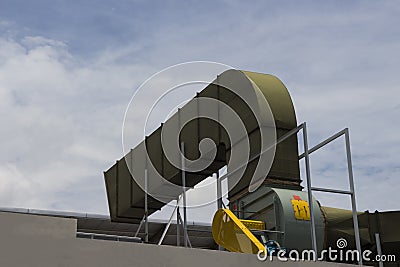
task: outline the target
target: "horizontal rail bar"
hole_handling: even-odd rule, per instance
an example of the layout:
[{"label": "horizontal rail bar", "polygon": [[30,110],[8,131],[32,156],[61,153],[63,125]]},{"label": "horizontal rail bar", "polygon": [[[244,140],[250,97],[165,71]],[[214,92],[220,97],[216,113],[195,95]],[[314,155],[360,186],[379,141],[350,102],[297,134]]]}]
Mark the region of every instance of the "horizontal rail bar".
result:
[{"label": "horizontal rail bar", "polygon": [[[324,146],[331,142],[340,137],[340,136],[345,134],[347,128],[346,128],[335,134],[325,140],[321,142],[315,146],[308,150],[308,154],[310,154],[314,152]],[[303,152],[300,156],[299,154],[299,159],[301,159],[305,157],[305,155]]]},{"label": "horizontal rail bar", "polygon": [[347,194],[352,195],[353,193],[354,192],[344,190],[332,189],[328,188],[312,187],[311,190],[314,191],[327,192],[341,194]]}]

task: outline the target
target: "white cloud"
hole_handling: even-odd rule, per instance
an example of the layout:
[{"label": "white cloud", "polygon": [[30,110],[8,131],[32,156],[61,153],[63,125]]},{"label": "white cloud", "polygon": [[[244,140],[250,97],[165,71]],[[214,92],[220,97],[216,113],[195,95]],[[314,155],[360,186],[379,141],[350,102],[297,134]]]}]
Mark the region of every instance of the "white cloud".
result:
[{"label": "white cloud", "polygon": [[[102,171],[108,168],[115,159],[122,156],[120,141],[120,130],[124,108],[132,92],[131,88],[135,83],[132,70],[133,66],[124,69],[113,64],[91,65],[78,64],[79,59],[68,53],[66,46],[61,42],[40,37],[29,37],[20,42],[14,40],[0,39],[2,58],[0,66],[0,97],[1,101],[0,112],[2,120],[1,134],[0,177],[1,182],[0,199],[1,206],[14,206],[34,208],[48,208],[60,206],[66,209],[107,213],[107,205],[95,205],[84,195],[94,188],[104,197],[102,187],[99,191],[99,184],[102,180]],[[80,192],[80,201],[74,201],[68,194],[68,190]],[[84,187],[80,186],[93,182],[93,187]]]},{"label": "white cloud", "polygon": [[24,46],[26,46],[30,48],[35,47],[50,47],[65,48],[67,47],[66,44],[60,41],[55,40],[46,38],[42,36],[28,36],[24,38],[23,38],[21,42]]}]

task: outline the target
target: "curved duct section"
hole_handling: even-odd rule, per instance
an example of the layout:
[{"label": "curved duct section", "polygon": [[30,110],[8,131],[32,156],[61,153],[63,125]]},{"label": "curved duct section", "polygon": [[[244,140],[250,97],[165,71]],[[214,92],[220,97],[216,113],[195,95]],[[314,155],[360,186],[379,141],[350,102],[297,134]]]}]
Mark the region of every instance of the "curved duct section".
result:
[{"label": "curved duct section", "polygon": [[[180,160],[180,150],[169,154],[164,145],[164,129],[181,129],[171,136],[176,144],[184,143],[184,156],[189,163],[185,164],[186,185],[185,190],[191,188],[223,167],[228,164],[228,173],[240,169],[237,173],[228,176],[229,198],[248,193],[249,187],[255,179],[259,184],[301,190],[298,156],[298,147],[296,135],[291,137],[265,153],[267,160],[259,157],[260,152],[270,145],[278,138],[296,127],[297,123],[293,104],[287,89],[279,79],[272,75],[236,70],[229,70],[222,73],[169,119],[104,173],[111,218],[113,221],[126,222],[136,222],[141,220],[144,214],[145,185],[144,176],[147,169],[148,213],[150,215],[172,200],[176,200],[182,191]],[[233,151],[240,151],[248,145],[248,152],[238,156]],[[206,139],[211,140],[216,146],[206,146],[201,142]],[[263,131],[272,137],[268,143],[263,140]],[[229,120],[229,114],[232,110],[239,121]],[[231,129],[238,129],[234,139],[230,134]],[[268,167],[268,158],[272,162]],[[264,105],[265,100],[269,105]],[[241,133],[240,126],[244,129]],[[212,116],[213,120],[206,116]]]}]

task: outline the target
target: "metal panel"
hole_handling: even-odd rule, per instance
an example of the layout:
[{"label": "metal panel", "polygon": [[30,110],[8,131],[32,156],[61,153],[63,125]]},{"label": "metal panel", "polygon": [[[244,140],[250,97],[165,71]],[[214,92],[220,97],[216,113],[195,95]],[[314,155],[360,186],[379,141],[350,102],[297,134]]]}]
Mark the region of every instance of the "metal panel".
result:
[{"label": "metal panel", "polygon": [[[294,190],[271,188],[265,185],[250,194],[248,194],[239,199],[241,209],[240,213],[244,215],[240,218],[246,219],[259,220],[266,223],[266,229],[272,231],[269,235],[269,238],[278,241],[284,247],[288,249],[296,249],[299,251],[312,248],[312,243],[310,237],[310,221],[303,218],[296,218],[296,212],[291,201],[298,199],[303,201],[307,201],[307,192]],[[316,200],[314,198],[313,203],[317,237],[318,251],[322,250],[324,241],[324,230],[323,215]]]},{"label": "metal panel", "polygon": [[[181,179],[180,170],[171,164],[165,156],[161,144],[161,134],[162,127],[173,127],[177,129],[181,126],[189,110],[201,115],[203,107],[194,98],[149,136],[146,141],[141,143],[105,173],[106,185],[111,217],[113,221],[140,221],[145,211],[140,210],[144,208],[144,169],[148,168],[149,181],[148,182],[150,195],[156,196],[166,202],[176,199],[181,192],[170,188],[172,184],[181,185]],[[217,77],[215,81],[219,85],[211,84],[198,93],[198,97],[208,97],[219,101],[214,112],[223,120],[227,109],[222,107],[223,103],[235,111],[245,126],[250,142],[250,157],[257,157],[249,163],[240,181],[229,193],[230,198],[248,188],[250,182],[259,160],[257,156],[261,150],[259,126],[252,112],[244,101],[234,93],[226,89],[232,87],[249,97],[260,101],[260,96],[268,101],[274,117],[278,138],[297,126],[294,108],[287,89],[279,79],[271,75],[235,70],[228,70]],[[192,121],[183,127],[180,136],[180,141],[184,141],[186,148],[185,156],[190,159],[196,159],[198,155],[199,140],[210,137],[217,145],[217,157],[206,169],[198,172],[191,172],[186,174],[186,186],[192,187],[218,170],[230,161],[232,145],[224,128],[216,122],[203,118]],[[269,173],[262,173],[261,180],[266,178],[266,183],[278,181],[290,182],[290,187],[300,188],[297,140],[295,135],[277,146],[274,162]],[[159,209],[163,206],[162,202],[150,197],[148,202],[149,214]],[[252,111],[262,114],[267,112],[257,107]],[[212,112],[215,106],[211,106],[207,111]],[[261,127],[271,127],[271,125],[261,125]],[[159,182],[161,176],[165,181]],[[257,90],[256,86],[260,89],[261,93]],[[131,172],[135,176],[133,180]]]}]

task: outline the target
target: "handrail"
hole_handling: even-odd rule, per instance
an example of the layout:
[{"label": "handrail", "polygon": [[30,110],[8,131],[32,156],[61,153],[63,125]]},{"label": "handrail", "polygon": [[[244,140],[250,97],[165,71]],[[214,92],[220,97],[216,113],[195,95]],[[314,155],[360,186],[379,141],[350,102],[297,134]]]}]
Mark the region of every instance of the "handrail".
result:
[{"label": "handrail", "polygon": [[[258,154],[252,157],[245,163],[220,177],[221,181],[234,173],[247,166],[247,163],[255,159],[267,151],[303,129],[303,138],[304,152],[299,156],[299,160],[305,157],[307,185],[308,201],[310,204],[310,222],[312,247],[316,254],[317,252],[317,245],[316,230],[312,201],[313,198],[312,191],[316,191],[343,194],[347,194],[351,196],[351,203],[352,209],[356,248],[361,256],[361,245],[358,222],[356,204],[354,183],[351,154],[350,145],[349,132],[348,127],[338,132],[311,148],[308,148],[308,139],[306,122],[302,123],[281,137],[272,145],[264,149]],[[328,188],[312,187],[311,184],[311,173],[309,159],[309,155],[343,135],[345,136],[346,153],[347,161],[349,183],[350,185],[350,190],[340,190]],[[358,260],[359,265],[362,265],[362,260],[360,256]]]}]

